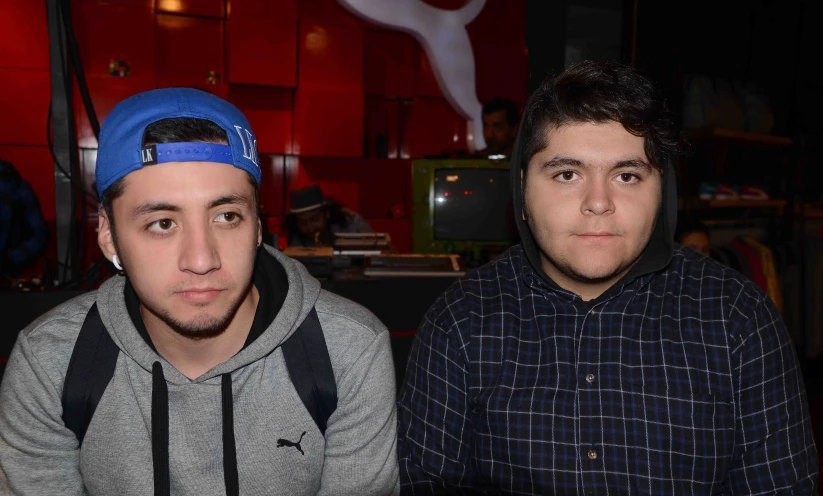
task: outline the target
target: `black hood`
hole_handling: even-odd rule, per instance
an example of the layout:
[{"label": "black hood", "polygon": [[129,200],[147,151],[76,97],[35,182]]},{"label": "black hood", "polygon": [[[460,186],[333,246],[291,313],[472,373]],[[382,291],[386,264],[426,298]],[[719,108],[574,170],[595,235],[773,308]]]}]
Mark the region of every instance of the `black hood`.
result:
[{"label": "black hood", "polygon": [[[668,266],[674,252],[674,235],[677,222],[677,191],[674,167],[671,163],[664,163],[662,171],[662,200],[655,228],[650,239],[639,260],[622,279],[611,287],[616,287],[646,274],[657,272]],[[542,267],[540,250],[528,224],[524,219],[524,185],[521,179],[521,170],[528,165],[531,157],[525,156],[527,139],[522,133],[518,133],[511,159],[511,180],[515,219],[523,249],[531,266],[551,287],[559,287],[545,272]],[[521,120],[520,130],[525,129],[524,123],[530,118],[525,112]],[[526,113],[531,109],[527,106]]]}]

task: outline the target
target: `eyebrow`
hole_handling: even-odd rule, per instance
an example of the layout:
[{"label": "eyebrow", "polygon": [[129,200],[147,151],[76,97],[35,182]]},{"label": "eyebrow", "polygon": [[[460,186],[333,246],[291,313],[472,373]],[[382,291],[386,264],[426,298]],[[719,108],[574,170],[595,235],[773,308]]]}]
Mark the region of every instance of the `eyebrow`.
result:
[{"label": "eyebrow", "polygon": [[141,217],[155,212],[166,211],[177,212],[181,211],[181,208],[172,204],[164,202],[147,202],[137,205],[132,211],[132,217]]},{"label": "eyebrow", "polygon": [[244,195],[238,194],[227,194],[229,195],[224,195],[212,201],[208,205],[209,209],[224,205],[230,205],[249,206],[251,203],[248,197]]},{"label": "eyebrow", "polygon": [[[576,159],[568,157],[564,157],[555,157],[548,161],[541,164],[540,166],[541,170],[557,169],[567,167],[572,167],[587,168],[586,164]],[[611,170],[623,168],[628,168],[641,169],[647,172],[653,171],[653,167],[646,161],[639,158],[617,161],[611,168]]]},{"label": "eyebrow", "polygon": [[[132,217],[139,217],[151,214],[157,212],[181,212],[182,208],[173,204],[165,202],[146,202],[135,207],[132,211]],[[211,209],[224,205],[236,205],[247,206],[251,204],[250,200],[246,196],[239,194],[228,194],[220,197],[210,202],[206,208]]]}]

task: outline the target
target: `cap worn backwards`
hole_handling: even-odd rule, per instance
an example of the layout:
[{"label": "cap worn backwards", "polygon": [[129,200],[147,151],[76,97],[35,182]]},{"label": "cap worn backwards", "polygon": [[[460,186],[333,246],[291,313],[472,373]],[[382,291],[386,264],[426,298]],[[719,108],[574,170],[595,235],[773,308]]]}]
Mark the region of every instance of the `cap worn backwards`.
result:
[{"label": "cap worn backwards", "polygon": [[[250,173],[259,185],[261,180],[256,138],[246,118],[240,110],[225,100],[206,92],[190,88],[168,88],[152,90],[135,95],[117,104],[105,120],[101,128],[96,166],[96,179],[98,192],[100,196],[115,182],[130,173],[148,165],[171,162],[198,161],[226,163]],[[209,120],[224,130],[228,137],[228,145],[197,142],[159,144],[142,146],[146,127],[155,122],[168,118],[193,118]]]}]

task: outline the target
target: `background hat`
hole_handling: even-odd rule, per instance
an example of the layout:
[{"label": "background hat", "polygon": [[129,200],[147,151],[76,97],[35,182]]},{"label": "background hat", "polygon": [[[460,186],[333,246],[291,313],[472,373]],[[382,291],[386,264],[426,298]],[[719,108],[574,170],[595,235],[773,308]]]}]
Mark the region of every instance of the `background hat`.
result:
[{"label": "background hat", "polygon": [[[212,94],[191,88],[167,88],[148,91],[133,96],[117,104],[105,120],[101,128],[96,166],[96,181],[100,198],[113,183],[130,173],[148,165],[170,162],[194,161],[217,162],[232,165],[251,174],[259,186],[261,179],[256,138],[246,118],[240,110],[228,102]],[[143,146],[143,139],[147,125],[168,118],[195,118],[209,120],[224,130],[228,138],[229,145],[206,143],[172,143]]]},{"label": "background hat", "polygon": [[319,185],[312,186],[293,191],[290,194],[291,201],[290,208],[290,213],[298,213],[310,211],[321,207],[327,204]]}]

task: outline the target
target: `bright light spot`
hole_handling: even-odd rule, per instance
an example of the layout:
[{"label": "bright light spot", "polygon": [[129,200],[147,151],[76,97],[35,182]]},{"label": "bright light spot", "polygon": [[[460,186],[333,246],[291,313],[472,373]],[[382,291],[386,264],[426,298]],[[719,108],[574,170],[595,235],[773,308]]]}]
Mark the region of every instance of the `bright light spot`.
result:
[{"label": "bright light spot", "polygon": [[443,203],[445,200],[445,198],[443,197],[438,197],[437,200],[439,203]]},{"label": "bright light spot", "polygon": [[319,54],[327,50],[328,44],[328,36],[327,32],[323,27],[315,26],[306,36],[306,46],[309,52],[315,54]]},{"label": "bright light spot", "polygon": [[160,5],[158,5],[158,10],[170,12],[180,12],[182,9],[182,4],[181,0],[160,0]]},{"label": "bright light spot", "polygon": [[446,181],[449,182],[456,182],[459,178],[459,176],[457,175],[447,175],[446,177]]}]

